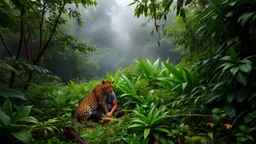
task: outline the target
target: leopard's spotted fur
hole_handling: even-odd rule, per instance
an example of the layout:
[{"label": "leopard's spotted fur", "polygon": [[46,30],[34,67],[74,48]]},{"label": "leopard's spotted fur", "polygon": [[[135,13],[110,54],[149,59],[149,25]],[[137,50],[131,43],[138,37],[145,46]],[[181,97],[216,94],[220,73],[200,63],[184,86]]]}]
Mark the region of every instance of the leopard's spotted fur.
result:
[{"label": "leopard's spotted fur", "polygon": [[97,109],[99,105],[99,107],[105,112],[106,115],[108,112],[108,110],[105,104],[105,100],[107,96],[107,94],[113,91],[113,83],[115,82],[106,81],[102,81],[102,83],[97,85],[89,95],[83,99],[77,108],[74,114],[74,121],[82,124],[84,121],[85,120],[89,118],[91,112]]}]

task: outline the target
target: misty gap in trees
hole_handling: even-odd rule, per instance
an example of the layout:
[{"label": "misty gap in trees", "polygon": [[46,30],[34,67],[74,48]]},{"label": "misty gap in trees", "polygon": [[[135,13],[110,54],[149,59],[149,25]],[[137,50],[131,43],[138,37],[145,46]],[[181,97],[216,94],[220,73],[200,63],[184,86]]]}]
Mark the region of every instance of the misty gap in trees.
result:
[{"label": "misty gap in trees", "polygon": [[[98,1],[97,7],[89,7],[85,10],[83,7],[79,7],[78,11],[80,12],[82,20],[85,25],[81,26],[78,25],[75,19],[69,18],[66,14],[61,17],[67,20],[67,24],[60,27],[60,31],[74,34],[80,40],[92,45],[96,48],[96,51],[89,54],[81,55],[69,49],[56,48],[59,50],[52,50],[45,55],[42,61],[40,61],[40,65],[53,72],[53,74],[61,78],[64,82],[68,82],[69,80],[78,78],[86,81],[97,77],[101,77],[105,75],[106,71],[113,74],[119,68],[128,66],[133,63],[135,58],[147,58],[151,60],[155,60],[159,58],[164,61],[168,59],[174,64],[177,64],[181,58],[179,53],[175,51],[169,37],[167,38],[161,37],[161,46],[157,47],[158,36],[155,32],[152,37],[151,33],[154,29],[152,22],[147,23],[147,27],[138,26],[148,21],[146,18],[134,18],[133,13],[134,7],[123,7],[117,4],[115,0],[110,0],[106,1]],[[12,53],[16,53],[18,45],[19,36],[18,34],[11,37],[5,42]],[[0,47],[0,55],[4,57],[8,55],[2,44]],[[171,14],[168,20],[169,25],[176,14]],[[21,54],[25,56],[25,50],[23,47]],[[74,9],[75,5],[69,5],[70,8]]]}]

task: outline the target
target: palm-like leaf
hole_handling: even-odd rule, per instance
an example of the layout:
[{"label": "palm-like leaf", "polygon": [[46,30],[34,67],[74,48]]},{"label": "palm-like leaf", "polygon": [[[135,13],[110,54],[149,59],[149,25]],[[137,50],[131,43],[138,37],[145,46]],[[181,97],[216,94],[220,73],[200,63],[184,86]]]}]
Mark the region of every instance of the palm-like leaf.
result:
[{"label": "palm-like leaf", "polygon": [[172,64],[166,63],[164,62],[165,67],[166,67],[173,76],[180,82],[184,82],[185,81],[182,70],[181,68],[180,71],[171,65]]},{"label": "palm-like leaf", "polygon": [[44,132],[44,136],[46,137],[48,136],[48,132],[46,131],[52,132],[50,133],[55,134],[55,130],[58,131],[59,131],[58,128],[53,125],[53,123],[58,122],[58,120],[56,118],[50,119],[44,122],[41,122],[36,119],[32,117],[27,118],[29,119],[25,119],[25,121],[33,123],[34,125],[31,126],[29,131],[32,132],[40,130]]},{"label": "palm-like leaf", "polygon": [[134,87],[132,82],[124,75],[122,75],[122,77],[124,80],[126,85],[122,86],[122,88],[124,91],[123,92],[132,94],[133,95],[137,96],[136,89]]},{"label": "palm-like leaf", "polygon": [[117,85],[119,84],[119,79],[121,72],[121,68],[117,70],[114,76],[115,77],[111,76],[108,72],[106,72],[106,76],[109,81],[114,81],[116,86]]},{"label": "palm-like leaf", "polygon": [[139,127],[144,130],[143,131],[144,135],[144,139],[146,139],[148,136],[153,134],[154,133],[160,132],[169,133],[168,126],[160,124],[161,122],[162,124],[163,120],[169,117],[168,113],[165,108],[166,107],[159,108],[155,107],[158,105],[154,105],[151,109],[149,109],[147,113],[141,113],[141,109],[144,109],[137,105],[137,108],[134,110],[133,111],[136,116],[136,118],[133,118],[132,121],[133,124],[128,128],[132,128]]},{"label": "palm-like leaf", "polygon": [[159,62],[160,60],[158,59],[152,64],[148,59],[144,60],[139,59],[135,61],[138,63],[138,64],[140,68],[143,72],[143,76],[148,79],[154,79],[161,75],[161,72],[159,72]]}]

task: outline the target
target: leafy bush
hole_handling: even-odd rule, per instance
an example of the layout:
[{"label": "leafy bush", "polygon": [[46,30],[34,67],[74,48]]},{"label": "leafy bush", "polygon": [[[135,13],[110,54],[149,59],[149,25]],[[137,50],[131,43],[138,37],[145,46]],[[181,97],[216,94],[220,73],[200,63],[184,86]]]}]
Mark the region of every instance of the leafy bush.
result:
[{"label": "leafy bush", "polygon": [[34,117],[28,117],[29,114],[32,107],[33,106],[24,106],[14,105],[12,104],[10,99],[15,98],[21,100],[26,100],[25,96],[23,94],[16,90],[11,89],[7,89],[1,88],[0,91],[0,95],[6,98],[7,98],[0,110],[0,133],[2,142],[7,143],[14,141],[13,138],[14,137],[26,144],[31,143],[32,143],[32,139],[33,140],[31,135],[27,129],[27,127],[24,123],[27,119],[31,119]]},{"label": "leafy bush", "polygon": [[138,128],[137,130],[141,133],[143,133],[143,138],[145,139],[149,139],[151,142],[154,138],[159,140],[164,143],[169,143],[173,141],[168,140],[168,142],[166,137],[165,139],[165,135],[169,134],[170,132],[168,129],[169,127],[166,122],[163,121],[167,119],[171,116],[167,114],[169,113],[168,112],[165,107],[156,108],[157,105],[152,104],[151,107],[145,109],[144,107],[145,105],[137,106],[137,108],[133,110],[134,116],[134,118],[132,118],[132,122],[131,126],[128,127],[131,128]]}]

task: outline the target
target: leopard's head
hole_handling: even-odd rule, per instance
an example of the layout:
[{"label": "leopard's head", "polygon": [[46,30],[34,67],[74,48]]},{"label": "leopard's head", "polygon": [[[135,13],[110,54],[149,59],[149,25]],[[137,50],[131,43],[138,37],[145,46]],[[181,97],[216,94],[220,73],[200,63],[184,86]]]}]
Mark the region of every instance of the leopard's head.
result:
[{"label": "leopard's head", "polygon": [[113,82],[107,81],[102,81],[102,90],[107,93],[111,93],[113,91],[114,81]]}]

